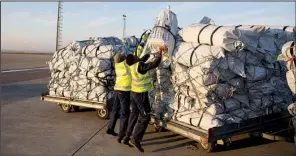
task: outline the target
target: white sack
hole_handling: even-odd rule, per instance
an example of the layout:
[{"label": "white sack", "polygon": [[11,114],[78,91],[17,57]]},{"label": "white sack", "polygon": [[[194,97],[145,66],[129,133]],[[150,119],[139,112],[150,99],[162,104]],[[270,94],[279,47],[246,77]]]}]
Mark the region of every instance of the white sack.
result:
[{"label": "white sack", "polygon": [[108,37],[99,37],[93,38],[94,40],[94,44],[109,45],[121,45],[122,43],[122,42],[119,38],[112,36]]},{"label": "white sack", "polygon": [[87,57],[95,57],[101,59],[111,59],[116,53],[121,52],[126,53],[126,50],[124,46],[122,45],[105,45],[101,43],[99,44],[95,44],[89,45],[84,47],[82,51],[82,54]]},{"label": "white sack", "polygon": [[186,66],[190,67],[206,61],[209,59],[212,59],[217,58],[217,59],[225,57],[224,56],[224,49],[221,48],[216,46],[212,46],[195,43],[183,42],[179,42],[176,46],[174,54],[174,60]]},{"label": "white sack", "polygon": [[[171,63],[169,58],[172,54],[175,46],[176,41],[175,37],[177,33],[178,27],[178,23],[176,15],[171,11],[168,9],[164,9],[166,10],[161,11],[156,20],[156,22],[155,26],[152,30],[151,34],[150,34],[146,44],[141,55],[141,57],[149,53],[155,53],[159,51],[159,47],[165,44],[168,46],[168,53],[163,55],[165,55],[162,60],[168,60],[168,62],[163,66],[167,66]],[[154,59],[152,54],[148,61],[150,61]]]},{"label": "white sack", "polygon": [[219,46],[225,49],[225,50],[233,52],[234,51],[239,51],[243,49],[244,48],[244,44],[240,41],[239,42],[240,34],[239,30],[229,27],[217,26],[206,24],[208,25],[202,24],[191,24],[191,25],[184,27],[179,33],[185,42],[194,42],[212,45]]},{"label": "white sack", "polygon": [[206,16],[202,17],[204,18],[198,23],[203,24],[208,24],[215,25],[215,22],[210,18]]},{"label": "white sack", "polygon": [[282,53],[286,60],[293,57],[296,57],[296,46],[294,41],[288,41],[290,42],[285,43],[282,48]]},{"label": "white sack", "polygon": [[68,45],[66,49],[71,51],[76,55],[81,55],[82,53],[82,48],[88,45],[89,42],[85,41],[74,41]]},{"label": "white sack", "polygon": [[262,66],[257,66],[249,65],[251,66],[247,66],[246,69],[247,80],[251,81],[255,81],[264,80],[268,78],[271,74],[269,70],[266,68]]},{"label": "white sack", "polygon": [[288,84],[289,87],[294,94],[296,94],[296,71],[292,72],[294,71],[291,70],[287,72],[286,75],[287,80]]},{"label": "white sack", "polygon": [[130,37],[125,37],[124,39],[124,43],[129,47],[137,47],[140,41],[134,36],[128,36]]}]

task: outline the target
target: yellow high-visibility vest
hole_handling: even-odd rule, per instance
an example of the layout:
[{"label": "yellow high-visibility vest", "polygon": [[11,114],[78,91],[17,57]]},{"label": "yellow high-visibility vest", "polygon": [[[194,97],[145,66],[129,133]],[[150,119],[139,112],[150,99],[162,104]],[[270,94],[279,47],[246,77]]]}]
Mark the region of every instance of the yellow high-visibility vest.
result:
[{"label": "yellow high-visibility vest", "polygon": [[119,63],[115,63],[116,82],[115,83],[114,90],[125,91],[130,91],[131,89],[131,82],[132,84],[131,79],[132,81],[130,71],[128,65],[127,66],[126,61],[123,61]]},{"label": "yellow high-visibility vest", "polygon": [[145,34],[142,39],[143,42],[146,42],[148,40],[149,34]]},{"label": "yellow high-visibility vest", "polygon": [[141,93],[149,91],[153,89],[152,79],[149,71],[145,74],[142,74],[138,72],[138,68],[139,62],[134,64],[129,67],[130,69],[132,79],[131,90],[132,91],[137,93]]},{"label": "yellow high-visibility vest", "polygon": [[140,44],[137,48],[136,55],[137,57],[141,57],[139,56],[141,55],[144,48],[144,46],[143,48]]}]

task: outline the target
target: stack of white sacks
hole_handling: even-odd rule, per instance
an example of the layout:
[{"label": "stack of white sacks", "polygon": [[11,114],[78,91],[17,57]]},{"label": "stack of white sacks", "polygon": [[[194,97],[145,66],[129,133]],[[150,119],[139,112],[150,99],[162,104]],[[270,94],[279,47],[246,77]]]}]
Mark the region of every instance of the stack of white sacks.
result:
[{"label": "stack of white sacks", "polygon": [[[172,119],[205,129],[213,127],[218,127],[230,123],[238,123],[242,121],[260,116],[279,112],[286,109],[288,105],[292,102],[292,94],[288,86],[285,74],[287,70],[285,62],[277,61],[278,56],[284,43],[294,39],[293,27],[285,27],[285,31],[280,28],[271,28],[267,26],[219,26],[215,25],[214,21],[206,17],[199,23],[189,25],[178,31],[176,15],[168,9],[161,12],[157,18],[156,27],[154,27],[142,54],[157,52],[159,47],[164,43],[168,45],[168,52],[161,64],[153,73],[155,90],[151,91],[150,102],[152,103],[153,111],[158,117],[162,117],[169,120]],[[170,27],[170,32],[163,28],[166,25]]]},{"label": "stack of white sacks", "polygon": [[74,99],[85,100],[97,102],[106,102],[107,98],[108,92],[113,89],[115,77],[113,57],[117,52],[129,53],[133,52],[138,43],[138,39],[133,36],[124,39],[123,42],[119,39],[115,37],[101,37],[83,41],[76,41],[62,49],[61,49],[54,54],[52,59],[48,62],[51,73],[51,79],[48,86],[49,90],[49,95]]},{"label": "stack of white sacks", "polygon": [[[154,90],[150,92],[150,102],[152,106],[153,113],[168,120],[176,120],[205,129],[222,126],[229,123],[237,123],[252,118],[285,110],[292,101],[293,94],[289,88],[295,86],[295,77],[288,79],[289,87],[286,78],[287,66],[290,71],[294,62],[290,61],[286,67],[286,62],[276,61],[282,48],[291,46],[291,41],[295,38],[294,27],[272,27],[256,25],[252,26],[217,26],[214,21],[206,17],[198,23],[186,26],[182,29],[178,28],[177,16],[168,8],[158,14],[155,26],[152,30],[142,54],[151,54],[147,62],[153,61],[154,53],[158,51],[160,46],[164,44],[168,44],[168,52],[164,55],[160,66],[151,72],[154,82]],[[49,64],[52,78],[49,84],[49,94],[54,96],[100,102],[106,102],[107,94],[113,88],[115,79],[114,64],[112,58],[117,52],[134,53],[139,42],[135,35],[122,40],[114,37],[96,38],[85,41],[77,41],[56,52]],[[295,57],[295,48],[293,54],[282,54],[288,58]]]},{"label": "stack of white sacks", "polygon": [[179,33],[184,42],[178,42],[173,56],[174,62],[173,64],[174,68],[173,80],[177,94],[174,103],[170,106],[176,111],[173,115],[173,119],[206,129],[221,126],[228,123],[238,123],[244,120],[285,110],[292,101],[292,94],[288,87],[285,75],[286,71],[286,67],[284,62],[277,61],[277,57],[283,44],[289,40],[293,40],[292,33],[277,29],[271,29],[265,26],[242,26],[238,27],[226,26],[217,26],[213,24],[200,24],[193,24],[183,28]]},{"label": "stack of white sacks", "polygon": [[152,103],[152,108],[155,114],[159,116],[163,114],[172,114],[173,112],[169,105],[174,102],[174,97],[175,93],[173,89],[174,87],[171,80],[172,73],[171,68],[171,57],[175,48],[176,41],[175,37],[178,31],[178,23],[176,15],[168,8],[160,12],[157,17],[155,25],[150,34],[146,44],[141,55],[141,57],[146,54],[150,54],[150,58],[146,62],[154,61],[154,54],[159,51],[159,48],[164,44],[168,45],[168,52],[163,55],[161,63],[159,67],[151,71],[150,72],[154,80],[154,90],[150,92],[150,103]]},{"label": "stack of white sacks", "polygon": [[284,46],[282,48],[282,55],[284,56],[286,63],[288,71],[287,70],[286,76],[288,84],[292,92],[296,95],[296,48],[295,41],[291,41],[284,44]]}]

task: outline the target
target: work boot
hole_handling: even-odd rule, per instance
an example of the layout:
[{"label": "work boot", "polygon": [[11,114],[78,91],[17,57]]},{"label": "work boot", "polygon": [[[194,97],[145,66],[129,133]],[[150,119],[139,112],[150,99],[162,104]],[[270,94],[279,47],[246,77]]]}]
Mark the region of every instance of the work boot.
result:
[{"label": "work boot", "polygon": [[118,137],[117,140],[117,142],[121,144],[123,139],[122,137]]},{"label": "work boot", "polygon": [[106,132],[108,134],[114,136],[118,136],[118,134],[117,133],[113,131],[108,129]]},{"label": "work boot", "polygon": [[129,141],[129,145],[130,144],[134,147],[138,149],[140,152],[144,152],[144,150],[141,146],[140,143],[136,143],[138,142],[133,139],[135,138],[131,138]]},{"label": "work boot", "polygon": [[130,147],[132,147],[131,143],[130,145],[129,142],[130,138],[126,136],[122,139],[122,143],[129,146]]}]

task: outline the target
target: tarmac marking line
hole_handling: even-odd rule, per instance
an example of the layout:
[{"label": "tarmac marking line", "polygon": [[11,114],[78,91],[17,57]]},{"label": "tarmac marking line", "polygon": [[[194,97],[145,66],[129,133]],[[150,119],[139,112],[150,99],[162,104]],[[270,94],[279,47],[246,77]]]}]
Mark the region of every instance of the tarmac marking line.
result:
[{"label": "tarmac marking line", "polygon": [[104,125],[94,134],[82,145],[72,154],[70,155],[73,156],[81,149],[91,140],[105,127],[106,127],[109,122],[108,122]]},{"label": "tarmac marking line", "polygon": [[0,72],[2,73],[11,73],[15,72],[28,71],[40,70],[49,69],[48,67],[44,67],[42,68],[32,68],[22,69],[18,69],[6,70]]}]

